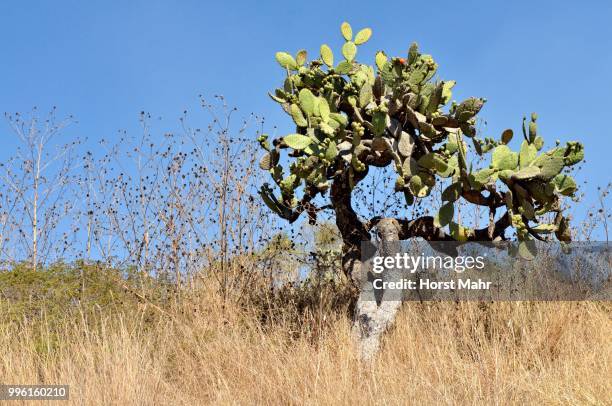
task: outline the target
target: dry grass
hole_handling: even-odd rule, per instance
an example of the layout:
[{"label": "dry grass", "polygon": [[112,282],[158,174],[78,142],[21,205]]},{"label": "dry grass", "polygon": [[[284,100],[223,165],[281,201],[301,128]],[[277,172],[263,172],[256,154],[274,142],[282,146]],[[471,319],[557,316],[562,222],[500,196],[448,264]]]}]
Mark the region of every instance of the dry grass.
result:
[{"label": "dry grass", "polygon": [[161,404],[165,405],[226,404],[545,404],[611,404],[612,319],[610,303],[502,303],[485,305],[476,303],[407,304],[397,322],[397,328],[388,334],[383,351],[372,365],[364,365],[357,359],[350,333],[350,321],[342,316],[314,317],[297,331],[295,323],[281,322],[265,328],[251,312],[230,306],[222,307],[215,296],[208,294],[187,302],[171,316],[167,314],[153,319],[148,308],[137,314],[99,316],[97,320],[73,318],[65,320],[57,336],[41,327],[8,325],[0,326],[0,377],[3,382],[29,384],[45,382],[71,385],[71,403],[94,405]]}]

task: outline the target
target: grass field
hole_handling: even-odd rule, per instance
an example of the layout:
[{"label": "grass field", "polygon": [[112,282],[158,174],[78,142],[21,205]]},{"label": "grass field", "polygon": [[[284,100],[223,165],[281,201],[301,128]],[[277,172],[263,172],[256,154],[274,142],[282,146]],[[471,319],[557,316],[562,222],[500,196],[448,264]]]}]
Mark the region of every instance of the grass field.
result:
[{"label": "grass field", "polygon": [[350,332],[350,319],[344,314],[326,311],[306,314],[299,323],[287,316],[263,323],[260,312],[231,303],[205,290],[184,298],[182,304],[161,308],[142,303],[135,309],[76,311],[47,322],[43,314],[40,319],[0,324],[0,378],[5,383],[34,384],[70,384],[70,404],[105,405],[149,404],[154,405],[236,404],[428,404],[538,404],[597,405],[612,404],[612,341],[612,304],[596,303],[411,303],[404,306],[394,329],[386,336],[383,350],[371,365],[359,361]]}]

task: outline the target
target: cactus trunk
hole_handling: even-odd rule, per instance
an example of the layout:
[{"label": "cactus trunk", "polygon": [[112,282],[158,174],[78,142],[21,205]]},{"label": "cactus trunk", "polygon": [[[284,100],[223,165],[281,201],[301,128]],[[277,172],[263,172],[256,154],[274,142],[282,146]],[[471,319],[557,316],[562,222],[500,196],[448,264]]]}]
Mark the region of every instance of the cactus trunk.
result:
[{"label": "cactus trunk", "polygon": [[[397,298],[386,298],[384,294],[380,302],[374,301],[370,295],[364,295],[362,291],[357,301],[355,308],[355,314],[352,331],[357,340],[361,359],[369,363],[379,350],[382,336],[393,325],[397,314],[403,302]],[[377,226],[378,232],[381,242],[381,255],[386,256],[392,256],[394,248],[399,240],[400,226],[396,219],[386,218],[379,221]],[[385,280],[399,281],[402,273],[392,269],[387,269],[385,273]]]}]

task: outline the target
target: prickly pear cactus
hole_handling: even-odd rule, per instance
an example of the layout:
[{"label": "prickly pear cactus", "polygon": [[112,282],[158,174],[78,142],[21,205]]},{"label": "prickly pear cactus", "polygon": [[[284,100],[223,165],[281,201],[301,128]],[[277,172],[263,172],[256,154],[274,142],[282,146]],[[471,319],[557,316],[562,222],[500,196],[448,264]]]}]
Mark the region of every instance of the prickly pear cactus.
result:
[{"label": "prickly pear cactus", "polygon": [[[434,227],[446,231],[435,236],[457,240],[504,239],[503,229],[513,226],[521,242],[521,256],[533,255],[533,239],[542,239],[552,233],[561,241],[570,240],[568,221],[562,212],[561,198],[574,196],[578,185],[567,172],[584,157],[583,145],[573,141],[544,152],[544,141],[537,128],[537,116],[533,113],[528,123],[523,119],[523,139],[518,150],[511,150],[513,130],[505,130],[498,139],[478,137],[475,119],[487,100],[474,97],[458,102],[452,100],[453,81],[439,80],[436,75],[438,66],[431,55],[422,54],[416,44],[412,44],[404,57],[390,57],[382,51],[376,53],[374,65],[357,62],[359,49],[367,43],[372,33],[368,27],[355,32],[348,23],[343,23],[340,30],[345,43],[336,52],[324,43],[315,58],[308,61],[305,49],[296,53],[278,52],[275,57],[286,76],[283,84],[270,95],[295,122],[295,132],[269,142],[267,134],[260,136],[259,141],[265,153],[260,162],[261,168],[269,172],[277,188],[265,183],[260,193],[265,203],[281,217],[294,221],[305,210],[313,222],[317,208],[310,202],[316,197],[325,194],[334,182],[345,182],[350,190],[365,177],[370,166],[392,166],[396,173],[395,191],[403,194],[408,205],[429,195],[440,180],[448,184],[442,195],[443,205],[433,220]],[[472,230],[454,221],[454,203],[462,198],[472,203],[489,207],[492,214],[487,230]],[[490,167],[477,169],[473,165],[474,157],[489,155]],[[501,221],[494,222],[496,210],[506,208]],[[542,221],[552,213],[554,222]],[[280,158],[286,151],[289,161]]]}]

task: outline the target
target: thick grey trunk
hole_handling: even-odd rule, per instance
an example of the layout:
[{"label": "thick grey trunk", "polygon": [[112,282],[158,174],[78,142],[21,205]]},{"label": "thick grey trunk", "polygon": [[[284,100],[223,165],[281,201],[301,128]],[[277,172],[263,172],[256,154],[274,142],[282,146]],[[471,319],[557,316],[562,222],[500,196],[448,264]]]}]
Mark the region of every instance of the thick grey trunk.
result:
[{"label": "thick grey trunk", "polygon": [[[387,291],[377,300],[373,300],[371,293],[366,293],[362,290],[356,303],[353,333],[357,338],[361,358],[369,363],[379,350],[382,336],[393,324],[402,303],[396,292],[392,295]],[[380,240],[380,256],[392,255],[394,248],[399,240],[400,224],[394,219],[383,219],[377,224],[377,229]],[[381,276],[386,281],[399,281],[402,273],[397,269],[386,269]],[[363,279],[367,275],[360,275]]]},{"label": "thick grey trunk", "polygon": [[359,350],[362,360],[370,362],[379,351],[382,335],[393,325],[396,316],[401,306],[402,302],[398,300],[385,300],[378,305],[375,301],[367,300],[361,300],[361,296],[356,305],[356,319],[353,326],[353,334],[357,336]]}]

